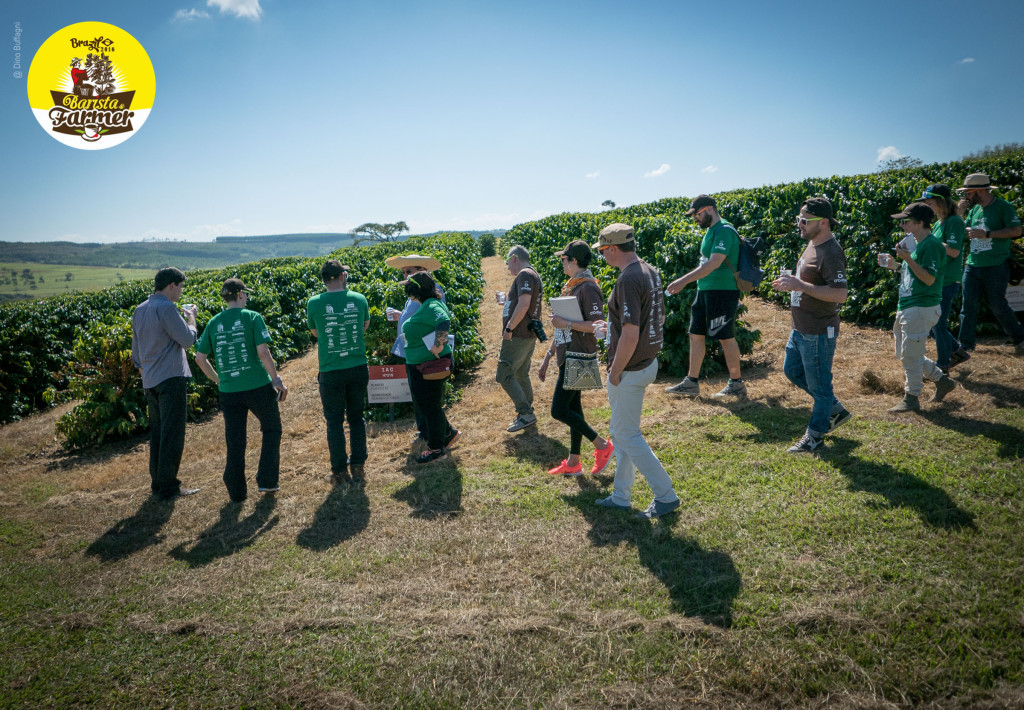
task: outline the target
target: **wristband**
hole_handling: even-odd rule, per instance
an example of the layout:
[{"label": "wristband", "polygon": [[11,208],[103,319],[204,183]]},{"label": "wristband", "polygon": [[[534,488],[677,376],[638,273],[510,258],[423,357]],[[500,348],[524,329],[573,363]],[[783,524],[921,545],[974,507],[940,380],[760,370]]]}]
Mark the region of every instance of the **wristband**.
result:
[{"label": "wristband", "polygon": [[504,332],[511,333],[514,331],[511,329],[512,328],[506,327],[504,329]]},{"label": "wristband", "polygon": [[985,230],[986,239],[987,238],[989,238],[991,234],[991,231],[989,230]]}]

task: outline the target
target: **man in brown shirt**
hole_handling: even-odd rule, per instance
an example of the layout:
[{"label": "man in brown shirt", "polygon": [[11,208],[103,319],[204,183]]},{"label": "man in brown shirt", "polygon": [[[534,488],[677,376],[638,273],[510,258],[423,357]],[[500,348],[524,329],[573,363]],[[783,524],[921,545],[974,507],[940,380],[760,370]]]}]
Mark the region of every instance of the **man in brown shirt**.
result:
[{"label": "man in brown shirt", "polygon": [[798,227],[801,237],[808,242],[796,266],[796,275],[782,275],[771,284],[777,290],[791,292],[791,312],[793,327],[785,352],[784,371],[789,380],[812,396],[814,402],[810,422],[803,437],[787,451],[791,453],[813,452],[822,445],[824,435],[849,420],[852,416],[834,395],[832,383],[832,364],[840,325],[839,310],[848,295],[845,253],[831,231],[836,224],[831,203],[824,197],[812,197],[802,204],[798,219]]},{"label": "man in brown shirt", "polygon": [[610,431],[617,462],[612,496],[595,501],[598,506],[629,509],[637,469],[641,471],[654,493],[654,500],[640,516],[654,518],[671,512],[681,505],[670,477],[646,441],[640,429],[643,400],[647,385],[654,381],[658,370],[657,356],[663,344],[664,298],[659,273],[636,255],[634,231],[630,225],[615,223],[602,230],[596,248],[609,264],[621,271],[608,302],[610,338],[607,389],[611,412]]},{"label": "man in brown shirt", "polygon": [[542,301],[542,283],[539,275],[530,265],[528,250],[519,244],[510,249],[506,261],[507,269],[515,278],[507,294],[502,317],[502,342],[497,366],[496,379],[513,402],[517,415],[506,431],[516,432],[536,424],[537,419],[533,407],[534,398],[530,376],[531,359],[538,339],[534,330],[530,328],[531,321],[539,321]]}]

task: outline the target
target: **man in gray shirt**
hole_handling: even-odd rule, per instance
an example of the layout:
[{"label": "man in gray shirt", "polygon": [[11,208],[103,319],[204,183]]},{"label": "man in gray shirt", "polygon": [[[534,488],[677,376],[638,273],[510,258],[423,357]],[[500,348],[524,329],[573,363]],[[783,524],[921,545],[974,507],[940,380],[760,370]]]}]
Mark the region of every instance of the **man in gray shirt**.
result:
[{"label": "man in gray shirt", "polygon": [[197,341],[196,312],[194,308],[186,310],[184,319],[175,304],[182,296],[185,279],[183,272],[173,267],[166,267],[157,272],[154,281],[154,293],[134,310],[132,321],[132,360],[141,373],[147,399],[150,424],[150,469],[152,495],[165,500],[197,493],[199,489],[182,488],[177,476],[183,451],[185,434],[187,382],[191,375],[185,351]]}]

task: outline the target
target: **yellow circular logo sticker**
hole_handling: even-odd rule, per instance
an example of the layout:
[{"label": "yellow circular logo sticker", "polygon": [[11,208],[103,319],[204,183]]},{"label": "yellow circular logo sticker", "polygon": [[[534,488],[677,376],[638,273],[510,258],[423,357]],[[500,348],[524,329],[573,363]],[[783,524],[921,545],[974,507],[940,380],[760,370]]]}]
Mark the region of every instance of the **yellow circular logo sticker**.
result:
[{"label": "yellow circular logo sticker", "polygon": [[99,22],[82,22],[65,27],[52,35],[42,44],[32,61],[27,80],[29,102],[36,119],[46,132],[65,145],[80,149],[95,150],[115,146],[133,136],[147,119],[155,99],[155,77],[152,64],[144,48],[134,37],[116,26]]}]

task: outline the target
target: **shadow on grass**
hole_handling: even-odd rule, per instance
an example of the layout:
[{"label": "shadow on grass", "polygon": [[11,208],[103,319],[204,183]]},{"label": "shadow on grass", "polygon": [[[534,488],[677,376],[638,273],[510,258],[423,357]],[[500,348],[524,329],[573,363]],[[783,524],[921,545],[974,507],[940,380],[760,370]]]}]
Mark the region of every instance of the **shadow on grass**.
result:
[{"label": "shadow on grass", "polygon": [[299,546],[314,551],[324,551],[358,534],[366,528],[370,519],[369,501],[363,487],[344,484],[335,486],[316,512],[312,523],[298,534],[296,541]]},{"label": "shadow on grass", "polygon": [[450,457],[441,461],[420,465],[410,461],[407,465],[406,473],[413,476],[413,481],[392,495],[394,499],[408,504],[412,509],[413,517],[428,519],[456,515],[461,512],[462,482],[462,472]]},{"label": "shadow on grass", "polygon": [[263,495],[256,505],[252,513],[240,519],[243,503],[229,502],[221,508],[219,521],[200,534],[198,540],[191,549],[187,549],[184,543],[171,550],[168,554],[175,559],[185,562],[193,568],[205,565],[219,558],[231,555],[253,544],[261,536],[275,527],[279,519],[277,515],[271,518],[276,502],[276,495]]},{"label": "shadow on grass", "polygon": [[993,382],[975,379],[973,368],[962,366],[950,372],[953,378],[969,392],[975,395],[986,395],[992,397],[995,406],[999,408],[1015,408],[1024,406],[1024,391],[1018,388],[1010,387]]},{"label": "shadow on grass", "polygon": [[[757,433],[747,437],[751,442],[769,444],[795,441],[805,433],[811,414],[811,409],[807,407],[788,407],[783,405],[780,398],[769,397],[763,400],[739,402],[728,408],[736,417],[757,429]],[[708,432],[707,436],[711,441],[716,441],[714,432]]]},{"label": "shadow on grass", "polygon": [[85,555],[98,557],[103,562],[110,562],[125,558],[152,545],[159,544],[164,538],[159,532],[165,523],[169,520],[174,509],[175,499],[163,500],[150,496],[143,501],[136,513],[117,522],[100,537],[90,544],[85,551]]},{"label": "shadow on grass", "polygon": [[595,505],[595,500],[604,494],[588,477],[579,477],[580,492],[572,496],[563,496],[564,500],[578,509],[591,526],[588,536],[594,546],[616,545],[625,541],[637,549],[640,562],[665,585],[672,600],[673,609],[689,617],[696,617],[708,624],[728,628],[732,622],[732,605],[741,588],[741,580],[730,556],[722,552],[704,550],[696,541],[675,536],[671,530],[678,521],[678,515],[674,513],[653,521],[636,517],[634,512],[602,508]]},{"label": "shadow on grass", "polygon": [[891,507],[905,507],[913,509],[927,525],[948,529],[976,529],[973,514],[960,508],[944,490],[921,479],[887,464],[867,460],[853,455],[853,451],[860,446],[860,442],[848,439],[832,437],[830,446],[821,456],[836,467],[849,481],[851,490],[868,492],[884,497]]},{"label": "shadow on grass", "polygon": [[[569,449],[562,440],[538,432],[536,426],[525,429],[523,433],[518,433],[507,436],[504,441],[505,454],[510,457],[542,466],[546,469],[555,465],[569,455]],[[564,427],[564,439],[568,440],[569,436],[568,428]]]},{"label": "shadow on grass", "polygon": [[999,445],[998,454],[999,458],[1020,459],[1024,453],[1024,432],[1019,428],[1000,423],[955,415],[956,403],[946,400],[941,409],[929,410],[922,410],[919,414],[933,424],[951,430],[969,437],[984,437]]}]

